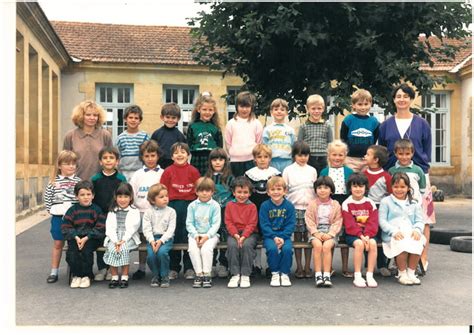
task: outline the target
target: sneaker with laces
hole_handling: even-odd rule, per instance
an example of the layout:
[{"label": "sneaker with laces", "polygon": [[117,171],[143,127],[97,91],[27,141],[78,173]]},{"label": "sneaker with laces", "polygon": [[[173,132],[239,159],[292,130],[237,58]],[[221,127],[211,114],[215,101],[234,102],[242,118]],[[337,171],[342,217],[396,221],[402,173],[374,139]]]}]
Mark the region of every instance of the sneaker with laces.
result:
[{"label": "sneaker with laces", "polygon": [[132,275],[132,279],[137,280],[139,280],[145,278],[145,271],[139,270],[138,270]]},{"label": "sneaker with laces", "polygon": [[169,288],[170,286],[170,281],[169,277],[163,277],[161,281],[160,287],[163,288]]},{"label": "sneaker with laces", "polygon": [[81,279],[80,286],[78,287],[83,288],[89,288],[90,286],[90,278],[86,276],[87,277],[82,277]]},{"label": "sneaker with laces", "polygon": [[201,288],[203,283],[203,277],[201,276],[196,276],[194,279],[193,284],[193,288]]},{"label": "sneaker with laces", "polygon": [[227,286],[229,288],[237,288],[239,286],[240,280],[240,275],[235,275],[231,277]]},{"label": "sneaker with laces", "polygon": [[416,275],[412,274],[414,275],[407,274],[408,279],[411,280],[413,285],[420,285],[421,283],[421,281]]},{"label": "sneaker with laces", "polygon": [[279,287],[280,285],[280,274],[278,273],[272,273],[271,282],[270,281],[270,286],[275,287]]},{"label": "sneaker with laces", "polygon": [[191,269],[189,269],[184,272],[184,278],[187,280],[191,280],[195,278],[195,271]]},{"label": "sneaker with laces", "polygon": [[73,277],[72,282],[71,280],[70,288],[79,288],[81,281],[81,277],[75,277],[77,276]]},{"label": "sneaker with laces", "polygon": [[170,270],[169,274],[169,278],[170,280],[174,280],[178,278],[178,272],[174,270]]},{"label": "sneaker with laces", "polygon": [[315,279],[315,283],[316,287],[323,287],[324,283],[323,277],[321,276],[316,276]]},{"label": "sneaker with laces", "polygon": [[363,277],[358,277],[353,280],[354,287],[355,286],[359,288],[363,288],[367,287],[366,282]]},{"label": "sneaker with laces", "polygon": [[366,279],[366,283],[368,287],[373,288],[379,287],[378,286],[378,284],[373,277],[367,277]]},{"label": "sneaker with laces", "polygon": [[240,283],[240,287],[243,288],[249,288],[251,285],[250,281],[250,277],[248,276],[241,276]]},{"label": "sneaker with laces", "polygon": [[229,273],[228,269],[224,266],[223,265],[219,265],[217,268],[217,276],[220,278],[227,278],[229,275]]},{"label": "sneaker with laces", "polygon": [[398,282],[403,285],[413,285],[413,283],[411,279],[410,279],[406,273],[403,273],[399,275]]},{"label": "sneaker with laces", "polygon": [[385,267],[383,267],[379,269],[380,274],[384,277],[390,277],[392,275],[391,271],[387,268]]},{"label": "sneaker with laces", "polygon": [[330,277],[326,276],[323,278],[324,284],[323,283],[324,287],[332,287],[332,285],[333,285],[331,280]]},{"label": "sneaker with laces", "polygon": [[281,286],[286,287],[290,287],[292,284],[288,275],[286,274],[281,274]]},{"label": "sneaker with laces", "polygon": [[208,288],[212,287],[212,278],[209,276],[204,276],[203,278],[202,287],[204,288]]},{"label": "sneaker with laces", "polygon": [[154,276],[151,281],[150,286],[153,287],[159,287],[160,285],[160,281],[158,276]]},{"label": "sneaker with laces", "polygon": [[107,269],[105,268],[100,270],[95,274],[94,279],[96,281],[104,281],[105,277],[107,273]]}]

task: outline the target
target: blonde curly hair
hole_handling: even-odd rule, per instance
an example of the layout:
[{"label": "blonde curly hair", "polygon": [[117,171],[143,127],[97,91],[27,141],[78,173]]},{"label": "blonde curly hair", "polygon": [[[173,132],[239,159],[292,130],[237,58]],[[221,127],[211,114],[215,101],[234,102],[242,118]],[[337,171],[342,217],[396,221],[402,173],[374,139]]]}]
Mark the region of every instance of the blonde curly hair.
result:
[{"label": "blonde curly hair", "polygon": [[84,125],[84,115],[88,109],[92,109],[98,113],[98,120],[94,128],[99,128],[105,123],[106,119],[106,113],[103,107],[91,100],[85,100],[74,107],[72,114],[72,122],[78,127],[82,129]]}]

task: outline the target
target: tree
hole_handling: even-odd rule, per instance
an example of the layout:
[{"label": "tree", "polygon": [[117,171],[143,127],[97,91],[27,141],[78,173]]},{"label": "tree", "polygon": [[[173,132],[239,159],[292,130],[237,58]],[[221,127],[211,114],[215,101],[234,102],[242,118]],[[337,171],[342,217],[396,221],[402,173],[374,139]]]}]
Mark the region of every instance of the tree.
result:
[{"label": "tree", "polygon": [[[308,95],[318,93],[325,97],[331,96],[335,99],[329,113],[343,113],[344,109],[350,110],[350,96],[356,87],[368,89],[374,95],[374,102],[389,112],[393,111],[390,94],[393,86],[402,80],[412,82],[421,94],[428,94],[435,83],[443,83],[443,78],[435,77],[420,70],[420,64],[433,64],[433,59],[452,59],[458,48],[447,43],[447,39],[462,39],[470,35],[465,26],[472,21],[470,5],[461,3],[268,3],[242,3],[227,2],[212,4],[210,13],[201,12],[189,22],[195,42],[193,48],[195,60],[211,69],[222,70],[224,74],[232,72],[244,79],[244,88],[255,92],[258,99],[258,114],[264,114],[272,100],[277,97],[287,99],[291,112],[294,107],[300,112],[304,112],[304,103]],[[420,39],[420,35],[438,37],[443,41],[441,47],[433,47],[427,38]]]}]

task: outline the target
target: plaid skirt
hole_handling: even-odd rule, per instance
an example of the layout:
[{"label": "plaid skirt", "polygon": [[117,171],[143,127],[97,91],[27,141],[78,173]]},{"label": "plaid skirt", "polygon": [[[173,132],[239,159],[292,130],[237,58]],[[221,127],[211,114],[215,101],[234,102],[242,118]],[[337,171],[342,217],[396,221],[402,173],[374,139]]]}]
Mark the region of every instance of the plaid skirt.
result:
[{"label": "plaid skirt", "polygon": [[210,151],[206,150],[202,150],[204,151],[196,151],[192,152],[190,163],[192,165],[197,169],[199,170],[201,176],[205,175],[208,169],[209,165],[209,157]]},{"label": "plaid skirt", "polygon": [[115,243],[111,241],[107,242],[106,251],[103,258],[105,263],[110,266],[117,267],[131,264],[130,263],[130,251],[134,250],[138,248],[133,239],[130,239],[128,242],[123,244],[120,251],[118,252],[115,251]]}]

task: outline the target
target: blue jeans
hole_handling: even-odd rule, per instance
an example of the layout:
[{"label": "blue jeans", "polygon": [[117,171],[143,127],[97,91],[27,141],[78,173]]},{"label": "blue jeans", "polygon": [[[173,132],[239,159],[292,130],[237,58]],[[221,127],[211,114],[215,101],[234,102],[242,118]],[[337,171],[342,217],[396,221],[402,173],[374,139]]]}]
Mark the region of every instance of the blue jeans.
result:
[{"label": "blue jeans", "polygon": [[[154,253],[151,244],[147,242],[147,263],[150,269],[154,276],[160,276],[161,278],[169,276],[170,266],[170,259],[169,252],[173,245],[173,239],[170,239],[165,243],[160,246],[157,253]],[[160,239],[162,235],[154,235],[155,241]]]},{"label": "blue jeans", "polygon": [[277,247],[273,239],[268,238],[264,238],[264,247],[266,250],[266,254],[269,267],[272,272],[278,272],[284,274],[290,274],[292,264],[293,256],[293,247],[291,239],[284,240],[284,243],[280,250]]}]

